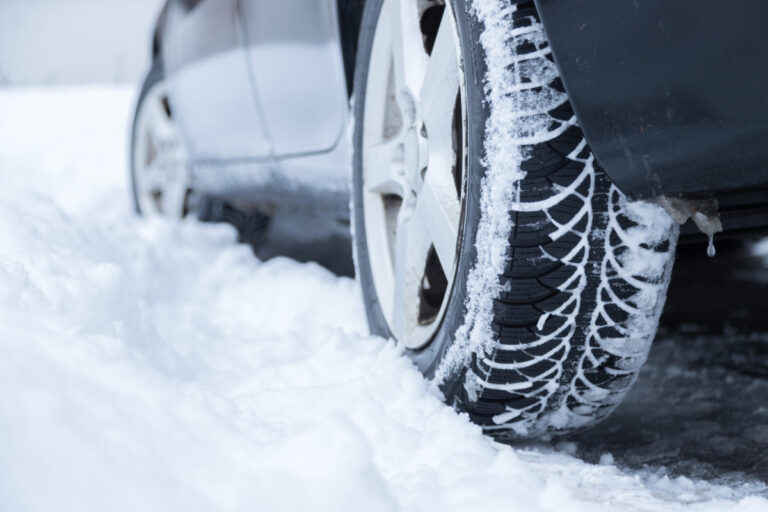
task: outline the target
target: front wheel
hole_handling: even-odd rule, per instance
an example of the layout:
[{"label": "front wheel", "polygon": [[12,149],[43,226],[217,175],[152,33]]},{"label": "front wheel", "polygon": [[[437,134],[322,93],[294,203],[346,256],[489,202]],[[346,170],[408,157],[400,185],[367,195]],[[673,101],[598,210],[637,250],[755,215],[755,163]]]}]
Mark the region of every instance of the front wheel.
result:
[{"label": "front wheel", "polygon": [[500,440],[568,432],[593,423],[606,416],[629,388],[646,357],[656,330],[671,273],[677,231],[669,217],[657,206],[630,202],[612,184],[589,150],[563,87],[533,2],[510,0],[370,0],[366,3],[355,77],[353,213],[357,269],[372,333],[397,340],[426,376],[437,380],[447,400]]}]

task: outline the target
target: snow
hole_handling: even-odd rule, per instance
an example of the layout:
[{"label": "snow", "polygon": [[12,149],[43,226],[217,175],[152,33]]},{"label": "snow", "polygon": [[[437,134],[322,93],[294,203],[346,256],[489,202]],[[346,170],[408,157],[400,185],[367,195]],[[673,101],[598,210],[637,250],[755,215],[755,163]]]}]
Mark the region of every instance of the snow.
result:
[{"label": "snow", "polygon": [[281,259],[259,262],[228,227],[137,219],[131,212],[126,183],[126,136],[133,95],[129,89],[94,88],[9,90],[0,91],[0,386],[0,511],[167,510],[204,511],[255,510],[498,510],[555,511],[646,510],[749,511],[768,510],[768,499],[748,495],[751,487],[725,487],[701,481],[622,471],[607,454],[597,466],[574,457],[572,443],[511,448],[493,443],[465,418],[442,404],[407,358],[392,343],[367,336],[361,300],[354,280],[337,277],[318,266]]}]

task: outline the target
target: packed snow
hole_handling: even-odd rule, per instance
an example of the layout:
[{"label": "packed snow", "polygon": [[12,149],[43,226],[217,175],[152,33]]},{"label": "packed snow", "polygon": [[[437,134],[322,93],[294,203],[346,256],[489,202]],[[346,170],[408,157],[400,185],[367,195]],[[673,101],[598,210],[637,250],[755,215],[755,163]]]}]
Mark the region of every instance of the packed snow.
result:
[{"label": "packed snow", "polygon": [[730,487],[684,478],[653,477],[620,469],[606,453],[595,466],[572,456],[570,443],[513,448],[493,443],[464,417],[445,405],[393,343],[368,336],[360,297],[354,280],[337,277],[316,264],[302,264],[283,258],[260,262],[228,226],[141,220],[132,213],[127,190],[126,143],[134,92],[124,89],[0,89],[0,387],[0,511],[273,510],[498,510],[553,511],[646,510],[749,511],[768,510],[768,499],[753,495],[754,485]]}]

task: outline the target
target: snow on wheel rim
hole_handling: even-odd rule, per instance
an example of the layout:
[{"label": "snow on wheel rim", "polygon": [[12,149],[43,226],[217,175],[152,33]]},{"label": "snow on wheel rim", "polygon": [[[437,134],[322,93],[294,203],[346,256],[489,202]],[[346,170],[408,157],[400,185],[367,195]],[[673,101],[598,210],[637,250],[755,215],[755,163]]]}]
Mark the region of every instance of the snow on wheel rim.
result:
[{"label": "snow on wheel rim", "polygon": [[462,61],[458,33],[451,5],[432,0],[384,0],[375,31],[366,88],[363,128],[363,208],[370,266],[377,295],[384,317],[393,336],[406,347],[416,349],[425,346],[434,335],[444,316],[456,272],[460,240],[459,234],[465,199],[466,112]]},{"label": "snow on wheel rim", "polygon": [[149,89],[141,102],[137,116],[133,153],[133,175],[135,186],[136,199],[141,213],[148,215],[160,215],[181,220],[188,212],[190,189],[190,180],[187,156],[177,127],[172,117],[168,99],[167,86],[164,81],[159,81]]}]

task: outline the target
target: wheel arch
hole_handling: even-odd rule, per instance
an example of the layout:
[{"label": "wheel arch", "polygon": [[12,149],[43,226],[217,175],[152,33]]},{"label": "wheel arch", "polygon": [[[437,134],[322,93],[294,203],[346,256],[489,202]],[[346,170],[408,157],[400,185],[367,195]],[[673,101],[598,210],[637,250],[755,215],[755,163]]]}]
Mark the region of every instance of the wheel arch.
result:
[{"label": "wheel arch", "polygon": [[363,11],[366,0],[337,0],[337,9],[339,24],[341,47],[348,93],[351,98],[353,91],[353,82],[355,70],[357,54],[357,49]]},{"label": "wheel arch", "polygon": [[565,87],[593,152],[617,186],[630,197],[651,199],[660,196],[705,197],[744,190],[768,189],[768,101],[765,94],[768,72],[756,63],[768,61],[768,34],[764,29],[768,14],[768,3],[753,1],[725,5],[719,2],[649,0],[644,2],[605,0],[535,0]]},{"label": "wheel arch", "polygon": [[153,30],[151,48],[151,61],[152,65],[159,63],[162,65],[162,46],[166,28],[169,8],[173,0],[166,0],[160,12],[157,17]]}]

